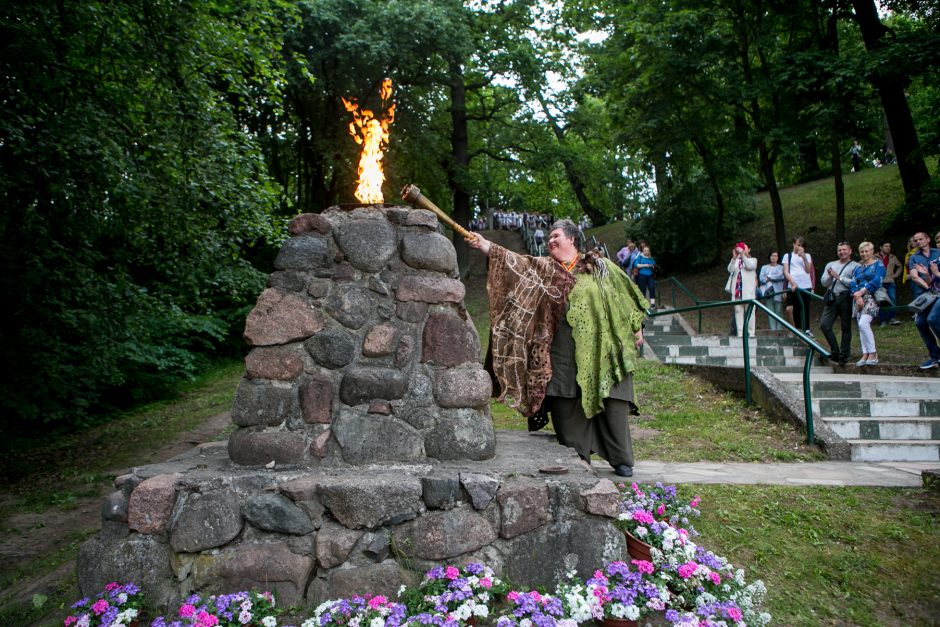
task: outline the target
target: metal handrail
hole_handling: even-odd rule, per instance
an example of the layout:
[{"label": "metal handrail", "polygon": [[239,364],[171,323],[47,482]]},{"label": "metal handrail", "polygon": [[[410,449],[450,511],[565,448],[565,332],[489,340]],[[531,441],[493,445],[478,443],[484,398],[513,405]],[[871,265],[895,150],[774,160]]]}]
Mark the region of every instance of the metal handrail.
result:
[{"label": "metal handrail", "polygon": [[[700,317],[702,310],[721,307],[747,305],[742,325],[745,330],[756,306],[769,316],[775,319],[788,331],[808,347],[803,368],[803,390],[808,444],[814,444],[814,423],[810,377],[814,354],[818,353],[823,357],[829,358],[831,354],[811,337],[797,329],[759,300],[774,296],[769,295],[760,299],[746,299],[731,301],[716,301],[699,303],[690,307],[666,310],[651,311],[648,315],[654,317],[677,314],[698,310]],[[745,400],[747,404],[752,404],[750,365],[749,337],[747,333],[742,333],[742,343],[745,383]],[[689,293],[693,300],[698,300]],[[681,285],[676,279],[675,284]]]},{"label": "metal handrail", "polygon": [[[713,301],[709,300],[705,301],[699,300],[695,294],[674,277],[667,277],[660,282],[670,284],[671,290],[671,299],[673,311],[676,309],[676,290],[677,288],[687,296],[696,305],[709,304],[724,301]],[[698,311],[698,319],[697,332],[701,333],[703,316],[700,308]],[[657,290],[659,287],[659,282],[657,282]]]}]

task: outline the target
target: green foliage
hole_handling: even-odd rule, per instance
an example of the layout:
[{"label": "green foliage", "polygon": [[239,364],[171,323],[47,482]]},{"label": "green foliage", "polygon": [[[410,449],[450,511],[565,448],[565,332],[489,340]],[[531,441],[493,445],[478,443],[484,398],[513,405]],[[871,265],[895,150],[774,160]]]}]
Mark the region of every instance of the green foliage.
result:
[{"label": "green foliage", "polygon": [[6,206],[0,225],[3,241],[1,288],[5,304],[0,359],[3,363],[0,408],[5,420],[27,429],[44,423],[81,424],[101,414],[109,405],[162,394],[171,383],[193,375],[224,343],[263,284],[263,276],[243,259],[247,250],[279,237],[279,225],[271,218],[277,199],[255,141],[236,121],[235,111],[257,97],[276,98],[280,71],[278,14],[286,21],[288,10],[278,2],[232,1],[211,3],[136,2],[30,3],[6,7],[0,20],[8,42],[0,61],[7,100],[0,116],[2,167],[0,190]]}]

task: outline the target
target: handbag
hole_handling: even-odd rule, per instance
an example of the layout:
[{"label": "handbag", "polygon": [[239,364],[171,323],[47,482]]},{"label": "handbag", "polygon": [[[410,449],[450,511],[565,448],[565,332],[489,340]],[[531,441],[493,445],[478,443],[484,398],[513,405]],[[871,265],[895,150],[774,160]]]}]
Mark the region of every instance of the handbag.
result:
[{"label": "handbag", "polygon": [[887,290],[883,287],[879,287],[874,294],[874,299],[878,305],[883,306],[892,306],[893,304],[888,294]]},{"label": "handbag", "polygon": [[907,305],[908,309],[914,313],[923,313],[931,309],[935,302],[940,297],[937,293],[930,291],[921,294],[910,303]]},{"label": "handbag", "polygon": [[828,304],[835,302],[835,295],[831,287],[825,293],[823,297],[824,302]]}]

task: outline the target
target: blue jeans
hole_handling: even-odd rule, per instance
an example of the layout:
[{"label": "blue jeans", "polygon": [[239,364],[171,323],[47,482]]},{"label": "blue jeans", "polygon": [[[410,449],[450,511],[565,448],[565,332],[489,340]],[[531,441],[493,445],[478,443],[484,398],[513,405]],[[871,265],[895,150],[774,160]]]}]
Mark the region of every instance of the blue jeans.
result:
[{"label": "blue jeans", "polygon": [[940,298],[934,302],[930,310],[915,315],[915,324],[928,351],[930,358],[934,360],[940,360],[940,346],[938,346],[937,338],[940,337]]},{"label": "blue jeans", "polygon": [[[885,310],[883,307],[879,312],[879,318],[881,323],[886,323],[895,318],[896,316],[896,311],[892,310]],[[886,290],[891,301],[892,305],[896,305],[896,287],[894,283],[882,283],[882,285]]]}]

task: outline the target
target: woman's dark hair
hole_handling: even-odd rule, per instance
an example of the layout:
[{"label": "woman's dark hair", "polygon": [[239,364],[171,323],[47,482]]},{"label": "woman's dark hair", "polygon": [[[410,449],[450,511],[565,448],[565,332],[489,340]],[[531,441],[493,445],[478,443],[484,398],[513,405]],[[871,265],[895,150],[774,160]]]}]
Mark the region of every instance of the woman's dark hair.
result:
[{"label": "woman's dark hair", "polygon": [[804,247],[805,249],[806,243],[806,239],[802,236],[795,236],[792,240],[793,245],[794,244],[799,244],[799,245]]},{"label": "woman's dark hair", "polygon": [[777,254],[778,256],[778,261],[780,258],[779,251],[773,250],[769,253],[768,252],[767,261],[770,262],[771,258],[772,255]]}]

